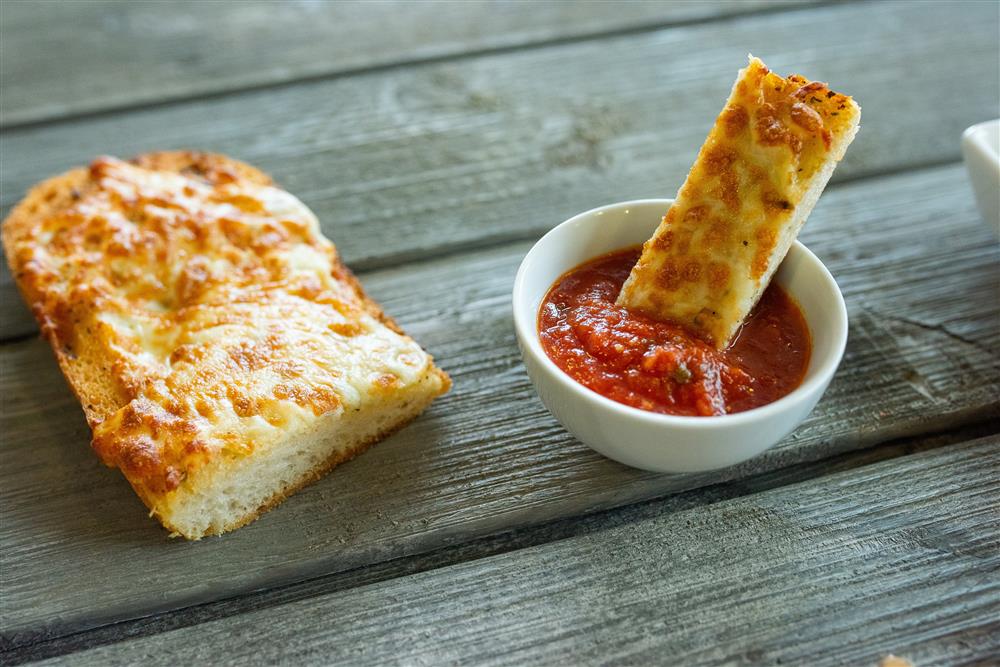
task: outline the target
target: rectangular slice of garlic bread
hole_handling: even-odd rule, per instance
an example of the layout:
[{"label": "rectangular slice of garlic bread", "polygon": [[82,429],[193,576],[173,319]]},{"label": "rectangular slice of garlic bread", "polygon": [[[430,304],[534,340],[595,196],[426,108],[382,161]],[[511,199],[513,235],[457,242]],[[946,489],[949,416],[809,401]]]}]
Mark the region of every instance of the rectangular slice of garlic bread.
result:
[{"label": "rectangular slice of garlic bread", "polygon": [[84,410],[93,432],[93,447],[106,465],[118,467],[150,510],[169,529],[192,540],[234,529],[414,418],[451,385],[447,375],[366,296],[307,207],[254,168],[223,156],[186,152],[143,155],[129,162],[107,157],[36,186],[3,222],[2,235],[9,265]]},{"label": "rectangular slice of garlic bread", "polygon": [[784,78],[770,71],[760,60],[751,56],[749,66],[741,71],[725,107],[712,128],[674,202],[652,238],[645,243],[642,254],[620,292],[618,303],[656,318],[678,322],[721,349],[726,347],[769,283],[859,128],[860,107],[849,97],[797,75]]}]

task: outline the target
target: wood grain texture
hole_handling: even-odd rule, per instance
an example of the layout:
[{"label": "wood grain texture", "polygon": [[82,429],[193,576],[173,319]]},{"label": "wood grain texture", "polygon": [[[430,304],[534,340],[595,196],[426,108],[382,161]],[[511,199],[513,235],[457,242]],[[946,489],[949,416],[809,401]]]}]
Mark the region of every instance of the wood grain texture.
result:
[{"label": "wood grain texture", "polygon": [[666,24],[711,19],[768,8],[804,4],[798,0],[716,0],[697,2],[589,2],[582,4],[549,0],[530,3],[473,0],[416,2],[319,1],[191,2],[154,2],[89,1],[35,3],[8,0],[0,5],[0,79],[5,83],[0,108],[0,126],[61,118],[69,115],[193,97],[396,64],[527,45]]},{"label": "wood grain texture", "polygon": [[988,422],[979,422],[934,435],[898,439],[868,449],[849,452],[819,461],[803,463],[737,480],[716,484],[647,501],[509,531],[467,541],[444,548],[270,589],[106,626],[82,633],[68,635],[0,652],[0,664],[15,665],[56,657],[104,645],[147,636],[300,600],[336,594],[347,590],[475,560],[585,535],[652,518],[662,518],[680,511],[702,508],[715,503],[818,478],[907,455],[962,443],[996,434],[996,426]]},{"label": "wood grain texture", "polygon": [[922,666],[986,663],[1000,652],[1000,539],[994,525],[1000,505],[1000,438],[994,436],[807,482],[536,547],[73,654],[47,664],[229,664],[293,662],[300,664],[533,664],[872,665],[891,651]]},{"label": "wood grain texture", "polygon": [[840,279],[853,322],[846,358],[826,396],[806,424],[777,447],[743,466],[710,474],[677,476],[640,473],[599,457],[567,435],[537,401],[520,364],[512,332],[509,297],[514,271],[528,246],[522,243],[369,273],[362,278],[374,297],[437,357],[456,382],[454,390],[409,428],[235,534],[194,544],[168,540],[115,471],[102,469],[87,447],[87,429],[43,342],[34,340],[0,346],[3,460],[0,470],[0,503],[4,508],[0,552],[5,592],[0,625],[6,647],[76,630],[443,547],[483,535],[590,512],[834,455],[903,435],[943,429],[970,419],[1000,417],[1000,344],[997,329],[1000,304],[994,295],[1000,276],[1000,250],[976,212],[960,165],[844,185],[827,192],[803,238]]},{"label": "wood grain texture", "polygon": [[[559,221],[593,206],[630,198],[671,196],[681,182],[749,49],[781,72],[799,70],[856,96],[864,108],[861,132],[834,178],[843,181],[878,172],[959,158],[959,137],[964,126],[1000,115],[998,17],[990,3],[882,3],[852,4],[711,23],[380,72],[41,127],[10,131],[0,135],[0,205],[8,209],[32,183],[104,153],[127,155],[153,149],[195,147],[226,152],[262,167],[312,207],[352,268],[366,270],[510,240],[535,238]],[[0,268],[0,339],[24,335],[36,330],[4,267]]]}]

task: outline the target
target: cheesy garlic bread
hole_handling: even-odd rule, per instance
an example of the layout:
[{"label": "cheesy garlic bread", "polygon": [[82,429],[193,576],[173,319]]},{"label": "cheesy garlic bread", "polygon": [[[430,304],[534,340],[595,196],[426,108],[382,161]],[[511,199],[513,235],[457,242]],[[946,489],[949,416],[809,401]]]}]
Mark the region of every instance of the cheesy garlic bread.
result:
[{"label": "cheesy garlic bread", "polygon": [[749,66],[741,71],[725,107],[712,128],[674,202],[653,237],[646,242],[641,256],[619,294],[618,304],[662,320],[676,321],[718,348],[725,348],[761,295],[789,249],[859,127],[860,108],[850,97],[834,92],[827,85],[795,75],[784,78],[770,71],[760,60],[751,56]]},{"label": "cheesy garlic bread", "polygon": [[311,210],[256,169],[223,156],[188,152],[168,152],[143,155],[129,162],[105,157],[36,186],[3,222],[2,235],[9,266],[93,428],[93,447],[105,463],[119,468],[151,512],[170,530],[192,540],[238,528],[298,489],[410,421],[450,387],[448,376],[368,298],[322,233]]}]

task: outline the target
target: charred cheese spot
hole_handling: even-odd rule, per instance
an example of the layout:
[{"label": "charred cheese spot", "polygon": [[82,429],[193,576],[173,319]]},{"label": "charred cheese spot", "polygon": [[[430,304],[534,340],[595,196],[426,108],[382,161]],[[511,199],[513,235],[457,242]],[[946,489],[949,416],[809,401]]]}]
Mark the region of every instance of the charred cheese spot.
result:
[{"label": "charred cheese spot", "polygon": [[731,270],[727,264],[720,262],[713,262],[710,267],[709,272],[709,283],[712,288],[718,290],[724,289],[729,284]]},{"label": "charred cheese spot", "polygon": [[673,291],[677,289],[680,283],[680,272],[677,267],[676,263],[672,260],[668,259],[662,263],[656,275],[656,280],[657,286],[666,291]]},{"label": "charred cheese spot", "polygon": [[710,210],[708,206],[702,205],[697,206],[693,206],[687,210],[683,217],[684,222],[689,224],[694,223],[700,223],[707,219]]},{"label": "charred cheese spot", "polygon": [[660,251],[665,251],[671,248],[673,234],[669,230],[665,233],[655,237],[644,244],[644,248],[647,247]]},{"label": "charred cheese spot", "polygon": [[809,106],[800,102],[792,104],[790,114],[792,121],[797,125],[805,130],[809,133],[820,137],[823,141],[825,148],[829,150],[832,140],[832,135],[824,126],[822,118],[819,113]]},{"label": "charred cheese spot", "polygon": [[350,337],[356,336],[362,332],[360,325],[354,322],[332,322],[327,326],[331,331],[341,336]]},{"label": "charred cheese spot", "polygon": [[400,382],[398,377],[392,374],[380,374],[374,381],[375,386],[380,390],[384,392],[394,389],[399,386]]},{"label": "charred cheese spot", "polygon": [[734,170],[730,169],[721,174],[719,178],[718,198],[725,204],[730,214],[735,214],[739,212],[740,208],[740,194],[739,181],[737,175]]},{"label": "charred cheese spot", "polygon": [[266,366],[269,362],[273,351],[264,346],[260,346],[244,342],[227,350],[230,358],[235,365],[238,372],[250,373],[258,370]]},{"label": "charred cheese spot", "polygon": [[792,103],[790,114],[792,121],[807,131],[813,133],[820,133],[823,129],[823,123],[819,114],[809,106],[800,102]]},{"label": "charred cheese spot", "polygon": [[771,188],[765,188],[761,195],[761,201],[765,208],[773,214],[779,214],[784,211],[791,211],[795,206],[788,200],[787,195],[783,195]]},{"label": "charred cheese spot", "polygon": [[698,281],[701,275],[701,264],[696,260],[693,259],[686,262],[682,275],[683,280],[690,282],[694,282]]},{"label": "charred cheese spot", "polygon": [[793,155],[797,155],[802,150],[802,140],[791,131],[778,114],[778,110],[771,104],[765,103],[759,110],[756,123],[757,138],[760,144],[767,146],[776,146],[785,145],[790,149]]},{"label": "charred cheese spot", "polygon": [[262,202],[250,196],[238,193],[222,197],[220,201],[227,203],[232,205],[241,211],[247,213],[263,213],[265,210]]},{"label": "charred cheese spot", "polygon": [[[338,407],[340,403],[335,392],[329,388],[319,387],[306,388],[301,386],[280,384],[274,387],[274,396],[279,399],[290,401],[301,407],[309,409],[317,416],[330,411]],[[382,390],[383,386],[376,382],[375,387],[376,392]]]},{"label": "charred cheese spot", "polygon": [[195,400],[194,406],[197,413],[201,418],[210,419],[215,415],[216,410],[213,404],[203,398]]},{"label": "charred cheese spot", "polygon": [[749,115],[745,107],[738,105],[730,105],[723,113],[722,120],[725,130],[726,136],[731,139],[740,135],[749,125]]},{"label": "charred cheese spot", "polygon": [[736,151],[731,148],[720,145],[716,145],[711,148],[705,153],[703,161],[703,166],[707,174],[711,176],[719,176],[729,171],[738,158]]}]

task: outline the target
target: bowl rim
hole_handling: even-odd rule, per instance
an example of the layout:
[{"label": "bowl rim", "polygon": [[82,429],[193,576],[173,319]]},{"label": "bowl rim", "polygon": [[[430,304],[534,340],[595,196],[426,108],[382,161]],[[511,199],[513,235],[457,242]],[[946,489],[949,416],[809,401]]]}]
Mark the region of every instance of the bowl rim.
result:
[{"label": "bowl rim", "polygon": [[[533,253],[564,226],[572,224],[581,219],[601,214],[606,211],[653,205],[669,207],[675,200],[671,198],[647,198],[618,202],[596,207],[573,216],[555,226],[534,243],[520,263],[513,286],[512,305],[515,332],[521,341],[522,356],[529,353],[550,376],[555,377],[561,386],[582,399],[627,418],[631,418],[646,422],[651,425],[676,426],[704,429],[752,424],[792,409],[826,386],[838,367],[844,353],[848,336],[848,314],[842,292],[832,274],[813,252],[797,240],[793,242],[794,250],[816,265],[820,281],[837,297],[832,307],[837,325],[829,353],[818,362],[815,372],[790,393],[775,401],[749,410],[725,415],[703,416],[670,415],[645,410],[614,401],[580,384],[556,365],[542,348],[537,329],[537,309],[527,323],[521,313],[525,308],[527,277]],[[811,336],[815,328],[806,317]],[[559,276],[575,267],[570,266],[560,271]]]},{"label": "bowl rim", "polygon": [[994,133],[1000,132],[1000,118],[980,122],[965,128],[962,134],[962,140],[963,144],[972,146],[984,152],[996,163],[1000,163],[1000,150],[989,141],[991,137],[983,135],[990,135]]}]

